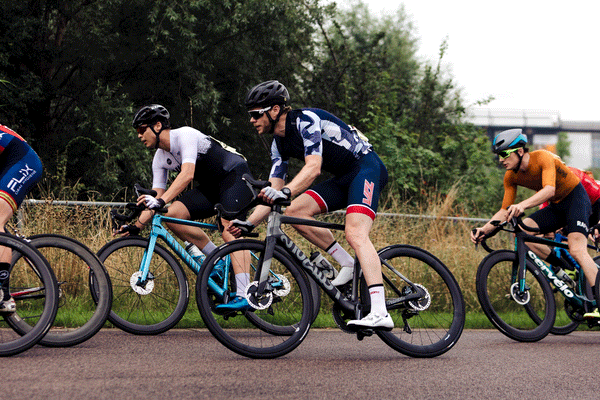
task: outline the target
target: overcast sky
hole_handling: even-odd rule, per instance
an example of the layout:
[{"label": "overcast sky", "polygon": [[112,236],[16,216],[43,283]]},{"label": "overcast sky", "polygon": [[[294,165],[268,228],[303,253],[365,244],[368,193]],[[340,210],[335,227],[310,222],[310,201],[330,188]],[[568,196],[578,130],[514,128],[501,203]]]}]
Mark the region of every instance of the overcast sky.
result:
[{"label": "overcast sky", "polygon": [[[546,1],[530,0],[480,1],[464,0],[363,0],[376,13],[396,11],[403,3],[407,13],[411,16],[419,39],[419,57],[437,62],[440,44],[447,36],[449,45],[444,64],[451,72],[468,105],[492,95],[495,99],[487,107],[492,108],[558,111],[563,120],[600,121],[600,0]],[[343,5],[345,0],[337,0],[338,4]]]}]

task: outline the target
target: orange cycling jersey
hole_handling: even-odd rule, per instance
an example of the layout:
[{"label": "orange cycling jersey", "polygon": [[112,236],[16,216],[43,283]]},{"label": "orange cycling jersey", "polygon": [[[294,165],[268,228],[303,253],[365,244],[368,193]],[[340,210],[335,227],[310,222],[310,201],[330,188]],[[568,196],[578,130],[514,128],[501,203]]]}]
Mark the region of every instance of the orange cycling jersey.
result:
[{"label": "orange cycling jersey", "polygon": [[564,199],[577,185],[580,181],[573,171],[568,168],[559,157],[546,150],[537,150],[529,153],[530,157],[526,171],[506,171],[504,178],[504,187],[505,191],[502,206],[503,210],[515,202],[517,186],[522,186],[537,191],[541,190],[544,186],[550,186],[555,187],[555,195],[548,201],[556,203]]}]

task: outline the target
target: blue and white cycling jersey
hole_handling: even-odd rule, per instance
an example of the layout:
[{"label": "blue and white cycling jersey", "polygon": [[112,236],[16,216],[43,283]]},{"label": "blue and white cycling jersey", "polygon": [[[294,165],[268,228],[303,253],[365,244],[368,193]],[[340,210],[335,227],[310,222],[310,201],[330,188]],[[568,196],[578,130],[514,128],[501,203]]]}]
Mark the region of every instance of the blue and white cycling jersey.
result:
[{"label": "blue and white cycling jersey", "polygon": [[271,148],[272,169],[271,167],[270,177],[286,179],[289,157],[304,160],[307,155],[319,155],[323,157],[322,169],[337,176],[346,174],[362,156],[372,151],[372,145],[358,135],[357,131],[329,112],[314,108],[291,110],[287,115],[285,133],[285,137],[275,136]]}]

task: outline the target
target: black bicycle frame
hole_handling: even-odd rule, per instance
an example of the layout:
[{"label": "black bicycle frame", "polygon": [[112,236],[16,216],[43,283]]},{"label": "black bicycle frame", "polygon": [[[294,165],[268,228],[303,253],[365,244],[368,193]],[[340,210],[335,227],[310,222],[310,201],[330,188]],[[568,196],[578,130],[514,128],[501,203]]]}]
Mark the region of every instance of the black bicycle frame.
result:
[{"label": "black bicycle frame", "polygon": [[[337,287],[331,284],[330,280],[324,275],[320,268],[311,262],[309,258],[281,229],[281,224],[303,225],[338,230],[345,230],[345,225],[285,216],[281,214],[280,206],[275,206],[268,217],[267,234],[265,241],[265,250],[261,258],[256,272],[259,275],[257,293],[262,293],[267,283],[268,273],[276,244],[280,244],[292,259],[306,271],[317,283],[330,298],[345,310],[355,312],[358,318],[362,317],[362,307],[358,300],[359,280],[362,272],[358,260],[355,261],[351,296],[348,300]],[[423,295],[422,291],[405,277],[384,261],[383,263],[407,283],[415,288],[417,292],[399,298],[394,304],[417,299]]]}]

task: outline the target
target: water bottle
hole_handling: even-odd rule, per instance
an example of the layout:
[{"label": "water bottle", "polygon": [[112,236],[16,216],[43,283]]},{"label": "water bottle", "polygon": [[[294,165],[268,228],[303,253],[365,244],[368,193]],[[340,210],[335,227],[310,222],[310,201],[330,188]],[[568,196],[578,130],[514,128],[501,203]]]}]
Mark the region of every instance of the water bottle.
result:
[{"label": "water bottle", "polygon": [[203,255],[203,254],[200,250],[195,244],[186,241],[184,242],[185,250],[195,259],[201,259]]},{"label": "water bottle", "polygon": [[561,268],[556,271],[555,274],[558,278],[567,284],[570,288],[574,288],[575,287],[575,283],[569,275]]},{"label": "water bottle", "polygon": [[337,271],[335,269],[328,260],[324,257],[318,252],[313,252],[310,257],[310,261],[314,264],[323,272],[324,276],[328,279],[333,279],[337,275]]}]

